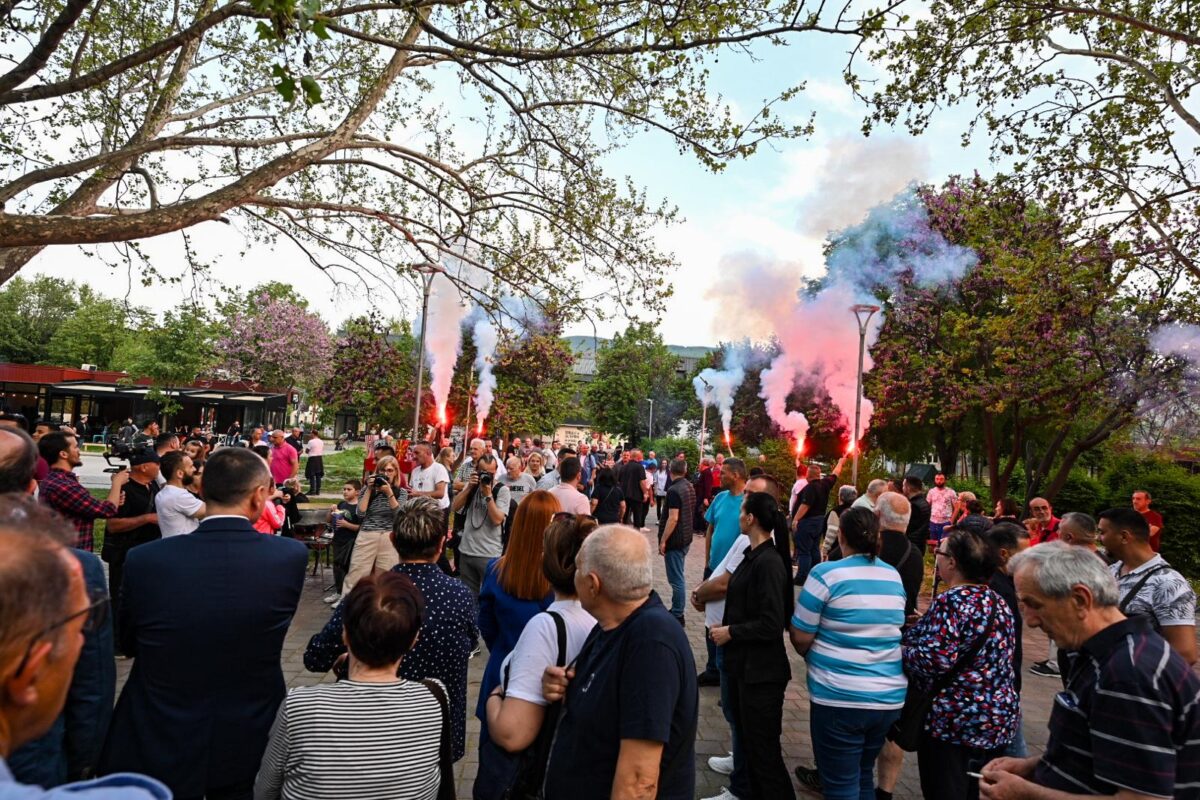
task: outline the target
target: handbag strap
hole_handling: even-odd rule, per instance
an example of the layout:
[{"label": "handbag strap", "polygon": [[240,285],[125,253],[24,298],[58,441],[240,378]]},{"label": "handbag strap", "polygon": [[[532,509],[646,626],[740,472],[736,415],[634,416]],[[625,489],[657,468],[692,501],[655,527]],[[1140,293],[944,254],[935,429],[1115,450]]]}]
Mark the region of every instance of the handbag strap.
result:
[{"label": "handbag strap", "polygon": [[992,633],[997,615],[995,608],[983,633],[979,636],[968,651],[959,656],[952,668],[942,676],[934,680],[931,686],[931,697],[935,697],[951,685],[956,678],[973,662]]},{"label": "handbag strap", "polygon": [[449,708],[448,698],[439,683],[431,679],[424,679],[420,681],[433,695],[441,708],[442,720],[439,751],[439,761],[440,783],[438,795],[438,800],[452,800],[456,795],[453,772],[453,759],[451,749],[451,742]]},{"label": "handbag strap", "polygon": [[1134,586],[1124,596],[1119,603],[1118,608],[1121,613],[1125,613],[1128,606],[1153,575],[1159,572],[1170,568],[1170,565],[1165,562],[1146,572]]}]

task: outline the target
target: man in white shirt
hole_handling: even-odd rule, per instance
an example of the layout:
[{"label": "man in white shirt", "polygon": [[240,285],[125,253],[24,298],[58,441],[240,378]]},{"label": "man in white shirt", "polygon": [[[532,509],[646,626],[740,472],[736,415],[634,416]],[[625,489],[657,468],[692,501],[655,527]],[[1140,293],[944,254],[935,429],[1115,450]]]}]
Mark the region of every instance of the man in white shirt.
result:
[{"label": "man in white shirt", "polygon": [[450,502],[447,490],[450,478],[445,467],[434,460],[431,444],[425,442],[418,442],[412,446],[418,466],[411,472],[409,497],[428,497],[437,501],[438,507],[444,509],[448,507]]},{"label": "man in white shirt", "polygon": [[589,515],[591,510],[588,498],[580,491],[579,486],[581,475],[581,467],[578,457],[570,456],[563,459],[558,466],[559,484],[548,491],[558,500],[563,511],[569,512],[579,516]]},{"label": "man in white shirt", "polygon": [[188,490],[195,480],[195,469],[190,457],[180,451],[172,451],[161,458],[161,474],[166,477],[166,483],[155,497],[155,506],[158,517],[158,524],[163,538],[190,533],[199,526],[199,520],[205,516],[206,504]]}]

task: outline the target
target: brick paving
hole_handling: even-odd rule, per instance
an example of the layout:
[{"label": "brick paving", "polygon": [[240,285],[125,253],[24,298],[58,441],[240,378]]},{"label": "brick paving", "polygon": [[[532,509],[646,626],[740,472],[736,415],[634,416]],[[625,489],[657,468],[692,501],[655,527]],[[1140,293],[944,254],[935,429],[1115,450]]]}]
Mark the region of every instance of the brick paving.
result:
[{"label": "brick paving", "polygon": [[[332,577],[329,570],[307,579],[299,607],[285,641],[282,657],[283,674],[289,686],[302,686],[333,681],[331,674],[319,675],[305,671],[302,659],[306,641],[326,623],[331,611],[321,600]],[[698,799],[717,795],[728,779],[707,769],[708,756],[725,754],[730,746],[728,726],[718,705],[718,688],[700,688],[699,722],[696,749],[696,787]],[[793,678],[786,692],[782,739],[787,765],[813,765],[809,720],[809,702],[804,680],[805,668],[803,660],[792,652]],[[1046,739],[1046,725],[1059,680],[1034,676],[1025,671],[1022,700],[1025,717],[1025,732],[1031,755],[1042,752]],[[469,798],[477,764],[479,722],[472,716],[468,717],[466,756],[456,765],[459,797]],[[921,796],[915,756],[908,756],[894,796],[900,800],[919,800]],[[700,670],[705,664],[703,617],[688,606],[687,631]],[[1027,666],[1046,657],[1047,641],[1040,631],[1026,629],[1024,657]],[[703,541],[697,538],[686,559],[686,574],[689,587],[699,584],[703,569]],[[481,655],[472,660],[469,671],[468,708],[473,709],[486,659],[486,647]],[[655,588],[668,604],[670,593],[661,559],[654,560]],[[118,690],[126,679],[131,661],[118,661]],[[799,797],[818,797],[797,785]]]}]

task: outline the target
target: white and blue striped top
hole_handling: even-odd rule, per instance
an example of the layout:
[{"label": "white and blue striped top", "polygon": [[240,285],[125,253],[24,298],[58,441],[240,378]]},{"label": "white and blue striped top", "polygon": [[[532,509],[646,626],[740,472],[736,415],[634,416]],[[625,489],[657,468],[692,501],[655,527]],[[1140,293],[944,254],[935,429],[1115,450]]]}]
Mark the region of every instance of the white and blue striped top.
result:
[{"label": "white and blue striped top", "polygon": [[795,607],[792,624],[801,631],[816,634],[807,656],[807,684],[812,702],[828,706],[870,709],[897,709],[903,706],[908,682],[902,668],[901,628],[905,620],[905,591],[897,570],[882,560],[855,555],[841,560],[819,564],[811,570]]}]

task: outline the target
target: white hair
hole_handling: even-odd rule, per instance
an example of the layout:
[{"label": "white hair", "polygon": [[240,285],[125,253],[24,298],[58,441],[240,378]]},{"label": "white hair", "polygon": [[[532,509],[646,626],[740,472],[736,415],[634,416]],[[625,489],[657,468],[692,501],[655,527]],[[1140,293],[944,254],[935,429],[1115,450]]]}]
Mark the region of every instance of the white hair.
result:
[{"label": "white hair", "polygon": [[[602,592],[615,602],[632,602],[644,599],[649,595],[652,585],[652,563],[649,542],[631,527],[613,524],[599,527],[585,538],[576,559],[578,567],[583,573],[595,573],[600,579]],[[641,543],[641,547],[630,548],[618,539],[626,533],[634,534]]]},{"label": "white hair", "polygon": [[1026,571],[1041,593],[1052,598],[1069,597],[1074,586],[1081,585],[1087,587],[1097,605],[1103,607],[1113,607],[1118,605],[1119,595],[1116,580],[1104,564],[1089,548],[1073,546],[1061,541],[1052,541],[1030,548],[1011,557],[1005,568],[1015,577],[1019,572]]},{"label": "white hair", "polygon": [[911,505],[907,498],[897,492],[885,492],[879,495],[875,505],[876,511],[879,517],[881,530],[900,531],[906,531],[911,517]]},{"label": "white hair", "polygon": [[874,502],[886,489],[887,485],[887,481],[882,479],[874,479],[867,484],[866,491],[866,496]]}]

